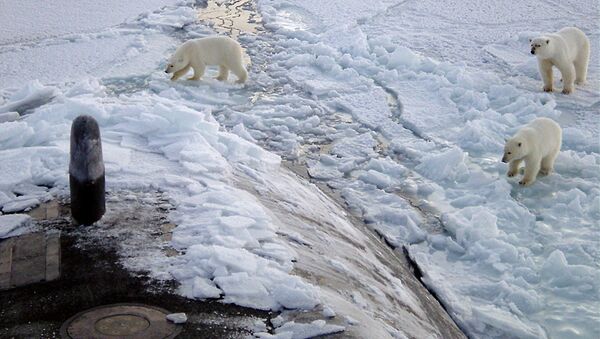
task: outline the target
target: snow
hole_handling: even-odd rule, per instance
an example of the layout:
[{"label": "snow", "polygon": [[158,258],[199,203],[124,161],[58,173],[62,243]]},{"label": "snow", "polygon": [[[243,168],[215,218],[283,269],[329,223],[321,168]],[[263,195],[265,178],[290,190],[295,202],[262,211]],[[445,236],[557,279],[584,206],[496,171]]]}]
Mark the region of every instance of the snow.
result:
[{"label": "snow", "polygon": [[[520,24],[502,25],[479,28],[453,28],[455,17],[465,18],[467,27],[479,24],[492,13],[512,24],[511,14],[501,2],[478,7],[474,4],[402,3],[371,15],[358,11],[355,15],[368,17],[346,20],[352,40],[338,37],[340,30],[323,26],[347,13],[313,8],[303,2],[287,1],[285,7],[265,0],[260,2],[265,21],[287,45],[285,50],[274,51],[272,70],[287,69],[288,80],[300,88],[306,88],[319,99],[306,103],[324,111],[320,117],[340,111],[352,114],[351,124],[328,124],[336,129],[320,140],[332,139],[331,152],[307,155],[310,175],[340,189],[345,200],[393,244],[412,244],[408,251],[425,272],[425,281],[439,296],[461,327],[471,336],[544,336],[558,332],[557,322],[577,323],[582,337],[591,337],[599,316],[592,306],[599,301],[594,297],[582,308],[580,298],[565,299],[564,291],[551,291],[538,280],[553,248],[569,247],[573,258],[589,269],[588,277],[595,277],[599,252],[576,249],[597,247],[597,217],[598,185],[590,171],[598,172],[598,123],[589,119],[595,111],[586,108],[597,103],[598,62],[591,66],[589,85],[568,98],[540,93],[536,65],[527,59],[527,38],[537,33],[523,31]],[[568,118],[563,149],[556,173],[542,180],[532,190],[520,190],[513,180],[505,177],[506,167],[498,162],[504,138],[536,116],[547,116],[562,122]],[[300,32],[280,23],[280,16],[288,16],[290,3],[311,13],[314,24]],[[479,42],[468,41],[474,32],[492,42],[498,41],[499,28],[510,46],[496,44],[493,50],[505,59],[482,62]],[[404,197],[422,201],[421,208],[439,214],[439,221],[427,230],[430,221],[415,213]],[[362,164],[376,157],[398,163],[400,170],[391,175],[387,171],[368,168]],[[555,307],[573,309],[562,318],[544,319],[542,310],[549,313]],[[598,35],[598,25],[577,15],[589,34]],[[519,5],[522,15],[539,10],[535,0]],[[563,158],[572,155],[590,158],[586,164]],[[289,138],[300,149],[304,132]],[[498,286],[506,286],[510,297],[498,297]],[[441,20],[432,22],[427,15],[433,7]],[[565,8],[562,18],[573,16],[577,10]],[[544,23],[549,30],[561,27],[559,22]],[[586,293],[597,296],[598,288],[591,284]],[[577,312],[586,315],[584,322],[570,316]],[[288,91],[288,104],[297,101],[292,90]],[[477,292],[487,284],[491,292],[481,295]],[[402,18],[420,16],[418,26],[410,26],[416,21]],[[440,232],[440,225],[445,234],[427,234],[422,230]],[[441,32],[441,39],[423,31]],[[460,16],[447,12],[446,7],[459,11]],[[499,319],[509,319],[514,326],[507,326]],[[540,232],[549,227],[553,230],[547,236]],[[589,112],[574,116],[573,109]],[[573,282],[569,294],[580,288]],[[286,105],[286,100],[280,97],[277,102]],[[569,233],[569,240],[559,237]],[[376,10],[382,1],[371,6]]]},{"label": "snow", "polygon": [[53,3],[43,3],[33,0],[24,0],[17,3],[2,3],[0,9],[0,21],[4,23],[0,29],[0,43],[4,45],[25,42],[32,42],[78,33],[93,32],[120,24],[135,17],[139,14],[165,5],[178,3],[178,0],[147,0],[125,5],[120,1],[112,0],[101,3],[90,0],[69,0]]},{"label": "snow", "polygon": [[0,123],[7,122],[15,121],[18,120],[20,116],[18,112],[9,112],[5,113],[0,113]]},{"label": "snow", "polygon": [[7,104],[0,106],[0,112],[4,113],[12,111],[15,111],[23,113],[29,109],[42,105],[50,101],[56,94],[55,88],[51,86],[45,86],[37,79],[30,82],[25,86],[10,96]]},{"label": "snow", "polygon": [[275,321],[275,333],[274,335],[264,332],[255,333],[256,338],[267,339],[301,339],[310,338],[342,332],[346,329],[342,326],[328,324],[323,320],[316,320],[310,323],[297,323],[293,321],[282,323]]},{"label": "snow", "polygon": [[322,312],[322,313],[325,317],[330,318],[332,318],[336,316],[336,314],[334,310],[329,307],[325,306]]},{"label": "snow", "polygon": [[[18,4],[4,5],[8,10],[0,10],[0,21],[7,23],[0,28],[0,41],[5,41],[1,51],[0,68],[6,70],[0,80],[0,88],[21,87],[28,82],[38,80],[46,84],[53,84],[67,82],[77,82],[89,77],[102,77],[107,80],[118,81],[122,75],[144,77],[147,73],[148,66],[154,68],[162,63],[178,40],[164,34],[165,31],[174,31],[195,20],[195,11],[188,7],[170,6],[159,8],[166,5],[186,4],[182,1],[172,0],[146,0],[126,5],[116,1],[101,4],[93,1],[67,1],[55,4],[38,4],[33,1],[25,1]],[[68,20],[64,20],[65,12],[74,15]],[[30,25],[28,20],[36,20],[36,25]],[[0,112],[6,111],[7,107],[2,107],[0,102]],[[22,106],[20,102],[13,102],[13,106]],[[43,7],[32,11],[32,6]],[[140,21],[147,24],[139,27]],[[86,19],[93,14],[93,20]],[[97,10],[100,6],[105,10]],[[24,23],[27,27],[21,27]],[[38,18],[41,13],[45,14]]]},{"label": "snow", "polygon": [[[194,298],[217,298],[224,294],[224,301],[262,309],[301,308],[311,309],[318,304],[318,289],[291,274],[293,255],[278,243],[275,226],[254,196],[235,188],[231,180],[234,166],[243,165],[253,169],[277,169],[280,158],[235,135],[220,130],[208,108],[193,109],[179,103],[181,95],[171,88],[171,84],[157,68],[150,80],[154,91],[114,97],[109,95],[109,89],[94,78],[84,78],[73,84],[46,87],[38,80],[33,80],[3,99],[2,110],[35,111],[16,122],[3,123],[0,170],[3,174],[0,184],[3,194],[2,206],[5,213],[20,211],[40,203],[39,198],[48,191],[23,190],[24,186],[46,185],[66,191],[70,122],[82,112],[96,119],[102,131],[108,189],[155,187],[171,192],[177,208],[170,218],[179,226],[173,233],[173,246],[186,254],[175,259],[157,258],[155,276],[172,277],[180,281],[182,294]],[[196,12],[187,7],[168,8],[159,14],[142,15],[134,29],[128,26],[127,30],[163,30],[163,26],[180,28],[182,24],[194,22]],[[83,41],[76,46],[86,52],[95,52],[85,46],[89,37],[80,35]],[[137,44],[133,40],[120,47],[111,43],[112,52]],[[134,268],[147,262],[144,257],[129,264]],[[135,77],[135,69],[127,69],[121,76]],[[150,53],[156,64],[163,62],[162,57],[156,58]],[[163,159],[156,162],[154,154],[161,154]],[[111,32],[118,40],[124,35]],[[142,68],[156,67],[146,62]],[[11,224],[6,233],[18,226]],[[205,87],[204,92],[209,95],[211,89]],[[101,35],[91,42],[102,40]],[[246,285],[254,288],[239,288]]]},{"label": "snow", "polygon": [[[313,309],[318,303],[318,292],[313,286],[308,286],[297,277],[290,276],[286,273],[291,269],[289,262],[282,265],[255,255],[247,250],[236,248],[232,249],[219,246],[211,246],[193,245],[188,248],[186,254],[180,259],[183,263],[181,268],[173,270],[172,274],[183,283],[181,289],[186,289],[189,284],[193,284],[192,289],[194,295],[199,294],[201,295],[216,290],[208,288],[206,280],[199,282],[197,280],[199,272],[201,277],[212,280],[217,287],[223,292],[225,302],[267,310],[279,310],[283,308],[292,308]],[[239,244],[235,242],[229,242],[230,247]],[[188,283],[188,279],[193,280]]]},{"label": "snow", "polygon": [[180,324],[188,322],[187,321],[187,315],[184,313],[171,313],[173,314],[168,314],[166,317],[166,319],[176,324]]},{"label": "snow", "polygon": [[200,299],[215,298],[219,298],[221,295],[221,289],[217,288],[213,281],[209,279],[200,277],[195,277],[193,282],[192,289],[192,294],[183,294],[187,296],[187,297]]},{"label": "snow", "polygon": [[[219,298],[223,302],[282,312],[281,322],[274,319],[275,335],[257,332],[258,337],[301,338],[345,330],[360,337],[441,337],[428,322],[420,300],[371,248],[372,241],[351,221],[350,212],[402,253],[403,247],[423,273],[422,281],[434,292],[459,326],[471,338],[532,337],[594,337],[598,322],[599,282],[600,153],[598,119],[600,58],[592,51],[588,82],[569,96],[542,92],[536,63],[528,53],[528,38],[575,23],[590,36],[593,51],[598,50],[599,18],[595,1],[544,2],[539,0],[482,2],[472,1],[343,1],[257,0],[256,5],[267,31],[257,35],[241,34],[240,40],[252,62],[247,86],[213,80],[214,68],[202,82],[169,82],[162,71],[165,60],[183,38],[208,36],[213,29],[198,22],[191,2],[149,0],[115,8],[114,13],[98,10],[98,3],[62,1],[70,13],[99,12],[97,20],[85,20],[86,15],[73,15],[74,21],[64,22],[60,8],[26,1],[0,9],[0,20],[11,23],[0,28],[0,68],[8,70],[0,82],[0,199],[2,213],[21,212],[66,191],[70,123],[79,114],[93,115],[101,127],[108,190],[159,190],[168,194],[175,209],[168,216],[175,225],[171,244],[181,255],[173,257],[127,249],[126,268],[150,271],[155,278],[178,280],[181,294],[189,298]],[[563,145],[553,173],[525,189],[506,175],[507,165],[500,162],[504,140],[535,117],[550,117],[563,127]],[[316,186],[292,175],[283,166],[289,162],[305,167]],[[293,311],[315,311],[320,319],[301,321],[293,317]],[[4,234],[27,228],[11,219]],[[340,205],[318,189],[332,190]]]},{"label": "snow", "polygon": [[0,215],[0,239],[8,238],[31,232],[36,229],[33,222],[31,217],[25,214],[11,214],[9,215]]},{"label": "snow", "polygon": [[27,197],[25,198],[17,198],[10,202],[5,203],[2,208],[2,212],[7,213],[11,213],[23,211],[28,211],[32,208],[40,204],[40,201],[36,198],[31,198]]},{"label": "snow", "polygon": [[316,337],[317,336],[331,334],[341,332],[344,330],[344,327],[335,325],[329,325],[323,320],[315,320],[309,324],[305,324],[292,322],[288,322],[279,327],[275,329],[276,334],[292,333],[291,339],[300,339]]}]

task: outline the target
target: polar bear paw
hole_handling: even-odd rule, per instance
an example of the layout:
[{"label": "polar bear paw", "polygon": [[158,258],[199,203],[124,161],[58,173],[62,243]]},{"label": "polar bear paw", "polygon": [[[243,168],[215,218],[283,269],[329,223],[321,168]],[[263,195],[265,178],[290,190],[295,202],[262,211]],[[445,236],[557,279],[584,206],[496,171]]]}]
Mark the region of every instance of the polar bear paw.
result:
[{"label": "polar bear paw", "polygon": [[526,186],[525,187],[529,186],[533,184],[534,180],[524,178],[518,183],[522,186]]}]

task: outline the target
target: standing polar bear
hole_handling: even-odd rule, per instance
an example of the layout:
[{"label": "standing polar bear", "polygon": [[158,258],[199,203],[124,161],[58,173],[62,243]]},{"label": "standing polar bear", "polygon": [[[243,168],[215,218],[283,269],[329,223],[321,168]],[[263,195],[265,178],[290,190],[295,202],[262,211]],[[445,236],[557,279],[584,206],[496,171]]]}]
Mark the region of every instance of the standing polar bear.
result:
[{"label": "standing polar bear", "polygon": [[562,75],[563,85],[563,89],[562,93],[568,94],[574,91],[574,84],[583,84],[586,79],[588,65],[590,52],[590,41],[580,29],[573,27],[566,27],[555,33],[549,34],[539,37],[530,40],[531,44],[531,54],[535,54],[538,60],[539,69],[544,85],[543,90],[550,93],[553,89],[553,80],[552,65],[556,66],[560,71]]},{"label": "standing polar bear", "polygon": [[506,163],[509,162],[509,170],[507,174],[510,177],[515,176],[518,172],[521,161],[525,160],[525,171],[523,179],[518,183],[525,186],[531,185],[536,179],[538,172],[544,175],[548,175],[553,170],[554,162],[561,148],[562,136],[562,131],[560,126],[553,120],[546,118],[536,118],[528,124],[520,129],[514,136],[506,141],[502,162]]},{"label": "standing polar bear", "polygon": [[194,75],[187,80],[199,80],[203,75],[207,65],[219,65],[220,70],[217,79],[222,81],[227,79],[230,70],[238,77],[237,83],[244,83],[247,78],[247,73],[242,63],[242,49],[238,42],[228,37],[222,36],[214,36],[204,38],[194,39],[187,41],[177,48],[175,52],[170,58],[165,73],[173,73],[171,80],[177,80],[188,72],[191,67],[194,71]]}]

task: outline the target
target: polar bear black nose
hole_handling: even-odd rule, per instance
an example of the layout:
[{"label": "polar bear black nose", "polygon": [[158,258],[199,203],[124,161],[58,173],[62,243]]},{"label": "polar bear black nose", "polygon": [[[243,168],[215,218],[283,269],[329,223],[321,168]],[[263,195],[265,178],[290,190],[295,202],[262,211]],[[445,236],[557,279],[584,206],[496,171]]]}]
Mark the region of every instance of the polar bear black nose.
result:
[{"label": "polar bear black nose", "polygon": [[531,49],[531,54],[535,54],[535,49]]}]

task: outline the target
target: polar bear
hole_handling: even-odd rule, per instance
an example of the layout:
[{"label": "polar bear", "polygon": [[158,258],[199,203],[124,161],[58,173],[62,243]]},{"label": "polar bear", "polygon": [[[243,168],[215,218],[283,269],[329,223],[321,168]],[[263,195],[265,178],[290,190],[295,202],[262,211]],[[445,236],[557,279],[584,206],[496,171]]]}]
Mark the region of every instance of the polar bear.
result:
[{"label": "polar bear", "polygon": [[518,172],[521,161],[525,160],[525,171],[523,179],[518,183],[525,186],[531,185],[536,179],[538,172],[544,175],[548,175],[553,169],[554,162],[561,148],[562,136],[562,131],[560,126],[556,122],[551,119],[545,118],[536,118],[522,128],[511,138],[506,141],[502,162],[506,163],[509,162],[509,170],[507,174],[510,177],[515,176]]},{"label": "polar bear", "polygon": [[247,72],[242,63],[242,48],[238,42],[228,37],[222,36],[214,36],[210,37],[189,40],[179,46],[175,52],[170,58],[165,73],[173,73],[171,80],[177,80],[188,72],[191,67],[194,71],[194,75],[187,80],[198,80],[203,76],[206,65],[219,65],[220,69],[217,79],[222,81],[227,79],[230,70],[238,77],[237,83],[244,83],[247,79]]},{"label": "polar bear", "polygon": [[531,53],[537,56],[539,69],[544,85],[543,90],[550,93],[553,89],[553,80],[552,65],[556,66],[560,71],[562,75],[563,89],[562,93],[568,94],[574,91],[574,83],[579,85],[584,83],[586,79],[588,65],[590,52],[590,42],[584,32],[577,28],[573,27],[566,27],[555,33],[549,34],[539,37],[530,40],[531,46]]}]

